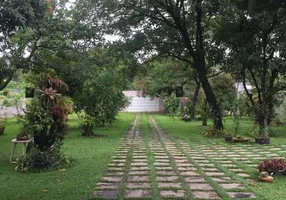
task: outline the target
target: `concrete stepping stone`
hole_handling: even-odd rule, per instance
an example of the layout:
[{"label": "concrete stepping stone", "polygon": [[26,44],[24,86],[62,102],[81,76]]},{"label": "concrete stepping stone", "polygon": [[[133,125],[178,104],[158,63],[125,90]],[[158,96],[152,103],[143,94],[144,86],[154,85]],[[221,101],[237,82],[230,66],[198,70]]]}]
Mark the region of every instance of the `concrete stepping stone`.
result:
[{"label": "concrete stepping stone", "polygon": [[185,159],[179,159],[181,160],[177,159],[174,159],[175,163],[186,163],[191,162],[189,160]]},{"label": "concrete stepping stone", "polygon": [[125,165],[125,163],[112,163],[108,164],[108,167],[124,167]]},{"label": "concrete stepping stone", "polygon": [[151,197],[151,193],[152,194],[151,190],[146,190],[139,189],[135,190],[126,190],[125,194],[125,198],[142,198]]},{"label": "concrete stepping stone", "polygon": [[176,175],[176,172],[174,171],[156,171],[156,174],[160,176],[172,176]]},{"label": "concrete stepping stone", "polygon": [[197,168],[193,167],[177,167],[178,170],[182,172],[183,171],[194,171],[199,170]]},{"label": "concrete stepping stone", "polygon": [[193,167],[194,165],[190,163],[177,163],[177,165],[176,163],[177,167]]},{"label": "concrete stepping stone", "polygon": [[215,165],[210,163],[199,163],[198,165],[202,167],[215,167]]},{"label": "concrete stepping stone", "polygon": [[193,194],[196,199],[221,199],[217,193],[212,191],[213,192],[201,191],[194,191]]},{"label": "concrete stepping stone", "polygon": [[205,172],[206,175],[209,176],[215,177],[216,176],[225,176],[225,173],[221,172]]},{"label": "concrete stepping stone", "polygon": [[107,171],[124,171],[125,168],[123,167],[109,167],[108,166]]},{"label": "concrete stepping stone", "polygon": [[192,157],[192,159],[197,160],[205,160],[207,158],[205,157]]},{"label": "concrete stepping stone", "polygon": [[98,182],[96,186],[96,189],[99,190],[112,190],[117,189],[118,191],[120,187],[120,183],[116,183],[102,182]]},{"label": "concrete stepping stone", "polygon": [[202,168],[203,171],[215,172],[220,171],[216,168]]},{"label": "concrete stepping stone", "polygon": [[136,163],[147,163],[149,161],[146,159],[133,159],[133,162]]},{"label": "concrete stepping stone", "polygon": [[131,166],[130,171],[144,171],[149,170],[149,167],[132,167]]},{"label": "concrete stepping stone", "polygon": [[147,189],[151,188],[151,187],[150,183],[142,182],[144,183],[136,183],[132,182],[134,183],[127,183],[127,188],[130,189],[145,189],[143,188]]},{"label": "concrete stepping stone", "polygon": [[114,159],[113,158],[112,163],[125,163],[127,161],[124,159]]},{"label": "concrete stepping stone", "polygon": [[92,195],[94,198],[109,199],[118,199],[119,193],[120,193],[119,190],[107,190],[105,191],[94,191]]},{"label": "concrete stepping stone", "polygon": [[243,170],[238,168],[232,168],[227,170],[230,170],[228,171],[237,172],[243,172]]},{"label": "concrete stepping stone", "polygon": [[208,183],[191,183],[189,184],[188,185],[191,190],[213,190],[213,187]]},{"label": "concrete stepping stone", "polygon": [[122,171],[107,171],[103,174],[106,176],[123,176],[124,174],[124,172]]},{"label": "concrete stepping stone", "polygon": [[195,183],[206,182],[206,179],[205,181],[204,177],[199,176],[197,177],[186,177],[184,178],[186,183]]},{"label": "concrete stepping stone", "polygon": [[185,197],[185,191],[183,190],[161,190],[160,193],[161,196],[164,197],[172,197],[176,198],[175,197],[177,198],[181,197]]},{"label": "concrete stepping stone", "polygon": [[229,160],[216,160],[216,162],[223,164],[231,164],[233,162]]},{"label": "concrete stepping stone", "polygon": [[182,187],[181,183],[177,183],[171,182],[173,183],[165,182],[158,182],[158,188],[162,189],[163,188],[178,189],[182,189]]},{"label": "concrete stepping stone", "polygon": [[173,170],[173,168],[171,167],[164,167],[158,166],[154,168],[159,171],[159,170],[163,171],[168,170]]},{"label": "concrete stepping stone", "polygon": [[198,163],[209,163],[211,161],[207,160],[197,160],[193,159]]},{"label": "concrete stepping stone", "polygon": [[129,176],[128,178],[128,182],[148,182],[149,181],[149,177],[147,176]]},{"label": "concrete stepping stone", "polygon": [[159,159],[155,159],[154,163],[170,163],[170,160],[168,159],[161,160]]},{"label": "concrete stepping stone", "polygon": [[237,165],[233,164],[220,164],[224,167],[237,167]]},{"label": "concrete stepping stone", "polygon": [[167,165],[167,167],[171,165],[170,164],[169,162],[163,163],[165,162],[160,163],[156,162],[155,161],[154,166],[161,166],[162,168],[162,166],[166,167]]},{"label": "concrete stepping stone", "polygon": [[115,177],[109,176],[111,177],[107,176],[109,177],[102,177],[101,180],[103,181],[115,183],[119,183],[123,181],[123,177],[117,177],[113,176]]},{"label": "concrete stepping stone", "polygon": [[135,162],[137,163],[133,162],[135,163],[131,163],[131,167],[140,166],[148,166],[148,163],[144,162],[146,163],[140,162]]},{"label": "concrete stepping stone", "polygon": [[149,173],[149,171],[129,171],[129,175],[148,175]]},{"label": "concrete stepping stone", "polygon": [[256,198],[256,197],[253,193],[249,192],[228,192],[226,193],[230,196],[228,197],[235,199],[240,198],[238,199],[245,198]]},{"label": "concrete stepping stone", "polygon": [[225,184],[220,184],[221,187],[227,190],[234,189],[244,189],[244,186],[242,184],[230,183],[223,183]]},{"label": "concrete stepping stone", "polygon": [[172,182],[180,180],[179,179],[179,177],[177,176],[157,176],[156,179],[159,183],[159,181],[164,182]]},{"label": "concrete stepping stone", "polygon": [[198,171],[183,171],[185,172],[181,172],[179,173],[183,176],[199,176],[200,174],[200,172]]},{"label": "concrete stepping stone", "polygon": [[145,156],[134,156],[133,154],[133,158],[136,159],[147,159],[147,156],[143,155]]},{"label": "concrete stepping stone", "polygon": [[212,180],[216,182],[230,182],[233,180],[229,177],[212,177]]},{"label": "concrete stepping stone", "polygon": [[250,177],[251,176],[245,173],[237,173],[237,175],[241,177],[246,178]]},{"label": "concrete stepping stone", "polygon": [[154,156],[154,158],[160,160],[169,159],[169,156]]}]

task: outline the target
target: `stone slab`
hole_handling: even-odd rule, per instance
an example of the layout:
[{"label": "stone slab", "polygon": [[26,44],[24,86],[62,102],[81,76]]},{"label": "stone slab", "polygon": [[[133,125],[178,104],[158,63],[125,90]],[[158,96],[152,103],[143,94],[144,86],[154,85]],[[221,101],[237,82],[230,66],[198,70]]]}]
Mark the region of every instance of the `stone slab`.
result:
[{"label": "stone slab", "polygon": [[196,199],[221,199],[217,193],[215,192],[199,191],[194,191],[193,194]]},{"label": "stone slab", "polygon": [[125,198],[142,198],[151,197],[151,193],[152,194],[151,190],[146,190],[139,189],[135,190],[126,190],[125,194]]},{"label": "stone slab", "polygon": [[174,171],[156,171],[156,174],[162,176],[172,176],[176,175],[176,172]]},{"label": "stone slab", "polygon": [[94,198],[109,199],[118,199],[119,193],[120,193],[119,190],[107,190],[105,191],[94,191],[92,195]]},{"label": "stone slab", "polygon": [[229,197],[234,199],[241,198],[256,198],[256,197],[253,193],[249,192],[228,192],[226,193],[230,196]]},{"label": "stone slab", "polygon": [[185,191],[183,190],[162,190],[161,192],[160,190],[160,195],[163,197],[185,197]]},{"label": "stone slab", "polygon": [[112,190],[117,189],[118,191],[120,187],[120,183],[116,183],[102,182],[98,182],[96,186],[96,189],[99,190]]},{"label": "stone slab", "polygon": [[129,175],[147,175],[150,173],[147,171],[129,171]]},{"label": "stone slab", "polygon": [[103,181],[115,183],[119,183],[123,181],[123,177],[118,177],[112,176],[114,177],[110,176],[111,177],[107,176],[109,177],[102,177],[101,180]]},{"label": "stone slab", "polygon": [[227,190],[232,189],[244,189],[244,186],[242,184],[230,183],[226,183],[224,184],[220,184],[221,187]]},{"label": "stone slab", "polygon": [[246,178],[250,177],[250,175],[243,173],[237,173],[237,175],[241,177]]},{"label": "stone slab", "polygon": [[203,178],[205,177],[186,177],[184,178],[186,183],[196,183],[205,182],[207,181]]},{"label": "stone slab", "polygon": [[147,189],[151,188],[151,187],[150,183],[146,183],[144,182],[142,183],[127,183],[127,188],[130,189],[136,189],[134,188],[140,189],[149,188]]},{"label": "stone slab", "polygon": [[218,182],[229,182],[233,180],[229,177],[213,177],[213,179],[212,177],[213,181]]},{"label": "stone slab", "polygon": [[191,190],[213,190],[213,188],[210,184],[206,183],[192,183],[188,184],[188,185]]},{"label": "stone slab", "polygon": [[182,187],[181,183],[177,183],[171,182],[173,183],[165,182],[158,182],[158,188],[167,188],[178,189],[182,189]]},{"label": "stone slab", "polygon": [[181,172],[179,173],[183,176],[199,176],[200,174],[200,172],[198,171],[183,171],[185,172]]},{"label": "stone slab", "polygon": [[226,174],[222,172],[205,172],[206,175],[211,176],[223,176]]},{"label": "stone slab", "polygon": [[179,177],[177,176],[157,176],[156,179],[158,181],[167,182],[171,182],[178,181]]},{"label": "stone slab", "polygon": [[123,176],[124,174],[124,172],[122,171],[108,171],[103,174],[106,176]]},{"label": "stone slab", "polygon": [[128,182],[148,182],[149,181],[149,177],[147,176],[129,176],[128,178]]}]

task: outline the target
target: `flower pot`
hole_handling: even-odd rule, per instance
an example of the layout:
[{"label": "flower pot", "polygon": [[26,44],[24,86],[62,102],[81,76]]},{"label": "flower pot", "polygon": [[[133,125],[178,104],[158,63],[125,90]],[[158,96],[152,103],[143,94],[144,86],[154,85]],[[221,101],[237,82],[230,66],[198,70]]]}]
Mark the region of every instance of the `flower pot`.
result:
[{"label": "flower pot", "polygon": [[264,138],[264,144],[270,144],[270,138]]},{"label": "flower pot", "polygon": [[255,138],[255,142],[258,144],[264,144],[264,138],[260,138],[259,136],[259,138]]},{"label": "flower pot", "polygon": [[259,176],[259,180],[263,182],[267,182],[272,183],[274,180],[272,176],[269,176],[265,178],[260,178]]},{"label": "flower pot", "polygon": [[35,89],[30,87],[26,87],[25,92],[25,97],[28,98],[33,98],[34,97],[34,93]]},{"label": "flower pot", "polygon": [[9,92],[5,90],[3,93],[4,96],[8,96],[9,94]]},{"label": "flower pot", "polygon": [[235,142],[247,142],[251,139],[250,138],[239,137],[231,139]]},{"label": "flower pot", "polygon": [[0,135],[4,134],[5,127],[4,126],[0,126]]},{"label": "flower pot", "polygon": [[255,138],[255,142],[258,144],[270,144],[270,138],[266,138],[260,137],[259,138]]},{"label": "flower pot", "polygon": [[227,142],[231,142],[232,140],[232,136],[227,135],[226,137],[225,135],[225,141]]}]

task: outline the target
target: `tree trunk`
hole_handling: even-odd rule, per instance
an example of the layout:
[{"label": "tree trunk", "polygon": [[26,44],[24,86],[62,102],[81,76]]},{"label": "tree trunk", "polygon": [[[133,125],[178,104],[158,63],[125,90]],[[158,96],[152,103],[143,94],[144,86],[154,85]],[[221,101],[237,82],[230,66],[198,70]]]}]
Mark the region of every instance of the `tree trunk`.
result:
[{"label": "tree trunk", "polygon": [[196,81],[196,85],[193,96],[192,97],[192,104],[190,114],[190,120],[194,120],[195,118],[195,114],[196,106],[198,98],[199,92],[201,85],[199,81]]},{"label": "tree trunk", "polygon": [[213,119],[215,129],[219,130],[223,130],[224,129],[222,121],[222,117],[220,108],[218,104],[215,96],[207,77],[207,74],[204,66],[196,66],[197,69],[200,81],[206,97],[207,101],[211,108],[211,112]]},{"label": "tree trunk", "polygon": [[202,126],[207,126],[208,114],[207,105],[207,101],[205,98],[204,101],[203,106],[202,111],[203,109],[202,118]]}]

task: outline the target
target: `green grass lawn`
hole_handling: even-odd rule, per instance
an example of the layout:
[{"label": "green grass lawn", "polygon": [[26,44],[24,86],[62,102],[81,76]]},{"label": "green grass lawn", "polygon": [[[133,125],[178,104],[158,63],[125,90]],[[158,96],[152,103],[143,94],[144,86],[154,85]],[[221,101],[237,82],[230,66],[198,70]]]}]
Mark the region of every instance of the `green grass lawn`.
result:
[{"label": "green grass lawn", "polygon": [[[29,173],[17,172],[13,170],[15,165],[9,163],[9,158],[12,146],[11,139],[15,138],[20,126],[15,119],[10,120],[4,135],[0,137],[0,199],[6,200],[27,199],[31,200],[46,199],[53,200],[90,199],[96,184],[102,176],[109,162],[114,151],[118,146],[123,135],[130,127],[135,115],[122,112],[118,118],[111,127],[97,128],[96,133],[103,134],[105,137],[91,138],[80,138],[80,131],[77,127],[77,120],[76,116],[69,116],[69,126],[64,144],[62,148],[65,154],[73,161],[71,165],[64,170],[54,171],[47,171],[39,173]],[[158,123],[173,140],[182,139],[188,142],[194,141],[211,146],[210,141],[214,141],[219,144],[227,146],[230,145],[241,145],[239,144],[229,144],[223,141],[223,138],[207,138],[202,133],[207,127],[201,127],[201,122],[184,122],[178,119],[173,119],[163,115],[155,114],[154,116]],[[286,176],[276,176],[274,184],[258,183],[246,186],[251,190],[258,195],[258,199],[275,199],[281,200],[285,199],[286,193]],[[148,123],[147,115],[141,115],[141,121],[140,128],[145,134],[144,138],[147,148],[148,162],[150,162],[152,191],[159,200],[159,191],[155,183],[155,170],[152,164],[154,160],[153,156],[148,145],[152,134],[151,127]],[[282,126],[273,128],[278,133],[278,137],[271,138],[271,146],[278,146],[281,144],[286,144],[286,127]],[[239,130],[241,135],[247,135],[252,128],[252,122],[246,119],[241,121]],[[257,180],[258,172],[248,167],[239,166],[252,176],[250,177]],[[224,124],[227,131],[232,131],[232,119],[226,119]],[[21,148],[17,147],[16,155],[20,155]],[[252,144],[260,147],[265,150],[267,146]],[[213,125],[209,122],[210,127]],[[245,181],[243,179],[237,181]]]},{"label": "green grass lawn", "polygon": [[[105,137],[91,138],[80,138],[80,131],[77,127],[77,116],[70,116],[68,131],[62,148],[65,154],[73,161],[71,165],[64,170],[43,172],[39,173],[26,173],[14,171],[15,165],[9,163],[9,158],[12,146],[11,139],[15,138],[20,126],[15,119],[9,121],[7,128],[4,135],[0,137],[0,200],[6,200],[27,199],[31,200],[46,199],[53,200],[90,199],[96,183],[102,175],[107,165],[111,159],[111,157],[120,140],[129,128],[134,118],[134,114],[121,113],[111,127],[97,128],[95,133],[103,134]],[[20,155],[21,147],[18,145],[16,155]]]},{"label": "green grass lawn", "polygon": [[[196,141],[201,144],[205,144],[207,146],[212,147],[212,143],[209,141],[215,141],[216,143],[227,147],[231,145],[243,145],[241,144],[232,143],[230,144],[225,142],[223,138],[208,138],[202,134],[203,130],[208,129],[205,127],[201,127],[201,122],[185,122],[177,118],[169,118],[168,116],[158,115],[154,115],[154,116],[158,123],[169,136],[175,141],[178,139],[182,139],[186,141],[191,144],[192,141]],[[268,200],[272,199],[279,200],[285,200],[286,192],[285,188],[286,186],[286,176],[280,175],[275,175],[273,180],[275,180],[273,184],[258,182],[259,172],[252,168],[245,166],[238,161],[237,165],[247,172],[255,182],[251,184],[243,179],[239,179],[236,181],[241,181],[245,183],[249,189],[251,189],[254,193],[258,195],[258,200],[263,199]],[[277,137],[271,137],[271,146],[278,147],[282,144],[286,145],[286,126],[281,126],[272,128],[277,133]],[[249,120],[245,119],[240,121],[240,126],[239,130],[241,135],[252,137],[251,140],[254,141],[253,137],[248,134],[252,128],[254,123]],[[233,123],[231,119],[226,119],[224,122],[225,129],[228,131],[232,131],[232,125]],[[261,151],[267,150],[268,146],[255,144],[253,141],[249,143],[262,149]],[[212,122],[208,122],[210,128],[212,126]],[[286,157],[286,154],[284,153],[283,157]]]}]

